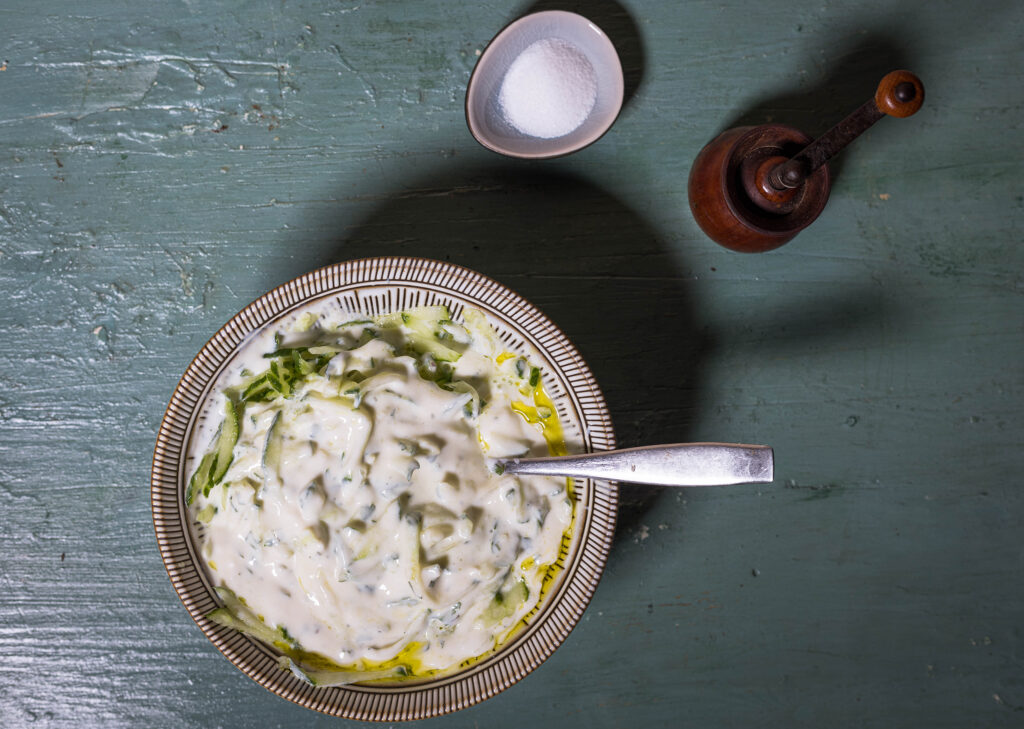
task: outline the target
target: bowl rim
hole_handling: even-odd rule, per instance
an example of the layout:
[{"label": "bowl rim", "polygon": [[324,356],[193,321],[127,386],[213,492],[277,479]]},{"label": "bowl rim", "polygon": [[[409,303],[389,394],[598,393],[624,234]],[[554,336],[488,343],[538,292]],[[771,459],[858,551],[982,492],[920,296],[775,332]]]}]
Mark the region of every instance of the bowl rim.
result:
[{"label": "bowl rim", "polygon": [[[625,82],[620,58],[614,44],[604,30],[589,18],[574,12],[563,10],[542,10],[515,18],[500,29],[493,35],[481,52],[467,82],[464,98],[464,114],[466,125],[472,137],[482,146],[491,151],[511,158],[531,160],[555,159],[573,154],[594,144],[606,135],[615,124],[622,112],[625,96]],[[483,132],[484,130],[475,124],[470,109],[470,90],[474,88],[474,81],[483,61],[497,40],[519,26],[543,20],[545,18],[560,17],[569,22],[586,25],[596,32],[602,41],[611,51],[611,56],[616,60],[617,76],[619,80],[615,113],[611,115],[603,129],[589,140],[555,152],[516,152],[493,142],[492,138]]]},{"label": "bowl rim", "polygon": [[[525,339],[552,364],[578,419],[585,450],[613,450],[615,438],[606,404],[591,371],[566,335],[533,305],[507,287],[479,273],[451,263],[407,256],[386,256],[341,262],[301,275],[266,292],[227,321],[196,354],[177,383],[159,426],[151,468],[150,494],[154,528],[162,560],[177,595],[203,633],[232,664],[272,693],[305,707],[333,716],[370,721],[404,721],[439,716],[477,704],[516,683],[546,660],[576,626],[598,585],[614,536],[619,491],[615,483],[577,480],[573,538],[564,566],[551,591],[539,605],[537,615],[494,652],[465,669],[438,678],[387,686],[310,687],[276,666],[277,654],[269,647],[237,631],[216,624],[204,617],[218,604],[192,542],[183,496],[186,453],[192,429],[212,386],[239,348],[257,331],[307,305],[331,297],[373,289],[427,291],[474,306],[480,305],[492,317],[496,308],[509,329]],[[524,320],[535,330],[519,329]]]}]

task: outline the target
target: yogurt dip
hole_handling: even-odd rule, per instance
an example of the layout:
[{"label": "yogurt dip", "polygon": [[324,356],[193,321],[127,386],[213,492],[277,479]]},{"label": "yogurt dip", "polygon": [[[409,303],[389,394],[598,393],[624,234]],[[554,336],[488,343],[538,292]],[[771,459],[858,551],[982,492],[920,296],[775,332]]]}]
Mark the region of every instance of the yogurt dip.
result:
[{"label": "yogurt dip", "polygon": [[200,555],[225,605],[208,616],[271,643],[282,653],[281,664],[315,685],[439,675],[466,665],[498,648],[538,607],[545,585],[557,574],[560,551],[570,535],[574,503],[566,479],[503,475],[490,459],[566,452],[555,409],[544,389],[541,371],[522,353],[506,351],[481,312],[467,309],[461,322],[453,321],[444,307],[428,307],[372,318],[345,314],[323,305],[295,314],[248,342],[217,382],[188,450],[193,471],[186,494]]}]

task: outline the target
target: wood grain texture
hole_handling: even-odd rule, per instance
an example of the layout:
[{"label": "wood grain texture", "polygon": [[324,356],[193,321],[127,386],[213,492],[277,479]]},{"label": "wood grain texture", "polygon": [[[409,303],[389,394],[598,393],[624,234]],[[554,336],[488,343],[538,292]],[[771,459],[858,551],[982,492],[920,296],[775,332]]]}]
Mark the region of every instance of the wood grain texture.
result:
[{"label": "wood grain texture", "polygon": [[[11,727],[211,727],[346,726],[275,698],[234,669],[205,639],[177,600],[157,554],[148,504],[148,472],[156,428],[176,380],[197,350],[231,315],[276,284],[326,263],[367,255],[404,253],[450,260],[490,275],[530,299],[573,338],[603,386],[622,446],[685,440],[765,441],[777,449],[775,486],[675,492],[638,488],[629,494],[604,580],[580,626],[547,663],[507,693],[430,726],[1018,726],[1024,713],[1021,618],[1024,607],[1024,490],[1019,467],[1024,376],[1024,162],[1021,130],[1024,11],[1019,3],[888,2],[754,4],[738,1],[588,3],[587,11],[621,47],[630,87],[625,112],[605,139],[575,156],[534,164],[503,160],[474,145],[462,119],[464,86],[486,39],[528,7],[520,3],[185,1],[155,5],[39,0],[0,7],[0,426],[0,724]],[[818,135],[871,94],[879,77],[893,68],[912,68],[929,89],[923,110],[908,120],[882,120],[836,163],[831,201],[819,220],[782,249],[755,257],[730,253],[704,238],[688,211],[685,180],[698,149],[729,125],[777,121]]]}]

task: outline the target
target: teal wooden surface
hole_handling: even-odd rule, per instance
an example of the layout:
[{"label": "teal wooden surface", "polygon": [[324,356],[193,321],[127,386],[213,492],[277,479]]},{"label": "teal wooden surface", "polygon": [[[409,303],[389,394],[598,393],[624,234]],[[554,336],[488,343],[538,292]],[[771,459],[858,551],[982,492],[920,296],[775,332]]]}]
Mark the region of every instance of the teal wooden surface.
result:
[{"label": "teal wooden surface", "polygon": [[[474,144],[463,122],[463,91],[478,53],[493,33],[528,8],[520,3],[279,1],[132,3],[35,1],[0,6],[0,555],[0,722],[6,727],[218,727],[349,726],[277,699],[237,671],[206,640],[177,599],[156,552],[147,481],[156,428],[174,385],[196,351],[235,312],[276,284],[328,262],[369,255],[404,254],[449,259],[499,279],[539,305],[574,339],[603,385],[622,445],[688,440],[761,441],[776,446],[778,480],[771,487],[629,492],[604,580],[580,625],[550,660],[512,689],[478,706],[423,725],[476,727],[799,726],[1020,726],[1024,719],[1024,484],[1020,478],[1024,377],[1024,145],[1022,135],[1024,5],[1012,2],[600,2],[585,6],[621,49],[629,83],[627,107],[612,131],[595,146],[568,158],[531,165],[498,158]],[[818,134],[870,95],[882,73],[898,66],[915,70],[928,87],[925,108],[911,120],[883,120],[838,162],[832,198],[822,218],[785,248],[758,257],[733,254],[704,239],[686,207],[686,177],[700,146],[735,122],[780,121]]]}]

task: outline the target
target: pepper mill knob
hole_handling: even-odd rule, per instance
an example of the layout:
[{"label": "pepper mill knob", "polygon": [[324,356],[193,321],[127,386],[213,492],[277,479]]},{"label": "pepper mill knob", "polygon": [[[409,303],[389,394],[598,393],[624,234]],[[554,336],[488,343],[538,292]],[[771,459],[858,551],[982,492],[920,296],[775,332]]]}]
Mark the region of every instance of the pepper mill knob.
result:
[{"label": "pepper mill knob", "polygon": [[761,252],[780,247],[813,222],[825,207],[830,193],[831,178],[827,162],[883,116],[904,118],[917,113],[924,101],[924,88],[919,78],[910,72],[901,70],[889,73],[880,81],[875,96],[815,141],[797,129],[783,125],[766,125],[734,128],[722,133],[699,153],[689,177],[689,199],[692,212],[700,227],[716,242],[728,248],[743,252]]},{"label": "pepper mill knob", "polygon": [[889,73],[881,80],[874,96],[874,101],[879,110],[888,115],[898,118],[906,118],[919,111],[924,101],[924,89],[921,80],[911,72],[904,70],[897,70]]}]

